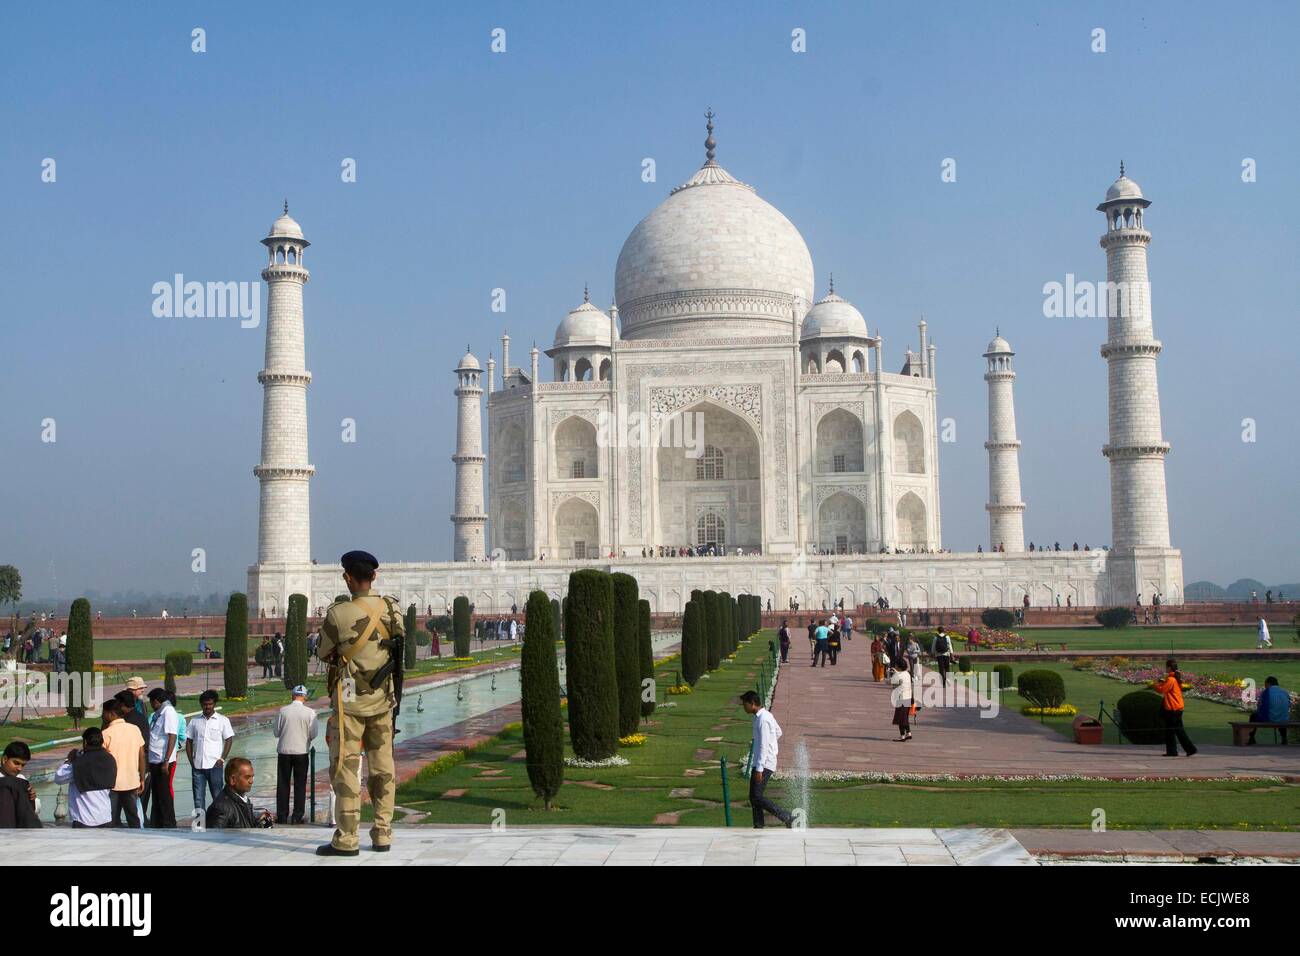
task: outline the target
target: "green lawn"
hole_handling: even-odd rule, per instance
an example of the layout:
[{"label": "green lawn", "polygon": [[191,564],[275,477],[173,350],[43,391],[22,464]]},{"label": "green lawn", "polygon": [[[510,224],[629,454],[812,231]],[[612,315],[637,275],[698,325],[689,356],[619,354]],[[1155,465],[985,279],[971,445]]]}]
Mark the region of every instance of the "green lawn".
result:
[{"label": "green lawn", "polygon": [[[668,698],[678,706],[655,711],[644,746],[620,750],[630,766],[595,770],[566,767],[566,781],[551,812],[544,811],[530,789],[523,760],[522,732],[513,727],[457,764],[433,773],[431,767],[398,789],[397,805],[427,814],[426,822],[489,825],[504,810],[506,825],[647,825],[669,813],[683,826],[723,826],[725,818],[718,758],[728,758],[733,826],[750,826],[744,781],[737,768],[749,745],[750,721],[736,702],[736,696],[757,681],[756,663],[766,652],[768,633],[741,648],[735,661],[699,683],[692,695]],[[1194,782],[1055,781],[1051,782],[958,781],[927,783],[898,783],[813,781],[808,816],[811,826],[1091,826],[1095,807],[1105,808],[1109,828],[1176,827],[1293,829],[1300,823],[1300,787],[1248,781]],[[769,790],[784,807],[798,806],[800,798],[794,780],[777,780]],[[1080,686],[1079,695],[1104,695],[1110,703],[1120,683],[1081,674],[1097,686]],[[673,678],[676,661],[657,669],[657,683],[663,689]],[[1228,708],[1197,701],[1210,713]]]},{"label": "green lawn", "polygon": [[[1156,626],[1152,625],[1110,630],[1099,627],[1077,628],[1020,628],[1014,629],[1030,642],[1065,642],[1070,650],[1180,650],[1196,649],[1251,650],[1256,647],[1256,631],[1254,626],[1190,627]],[[1295,642],[1293,629],[1271,628],[1274,648],[1300,649],[1300,643]]]},{"label": "green lawn", "polygon": [[[1016,676],[1028,669],[1051,670],[1061,674],[1066,686],[1067,701],[1084,713],[1096,716],[1103,700],[1108,711],[1112,711],[1120,697],[1143,687],[1084,671],[1075,670],[1067,663],[1014,662],[1010,664]],[[1227,705],[1189,696],[1185,698],[1184,723],[1193,742],[1199,744],[1231,745],[1229,722],[1247,720],[1246,712]],[[1200,661],[1190,658],[1179,661],[1182,670],[1200,674],[1226,674],[1236,677],[1252,677],[1261,691],[1267,675],[1277,676],[1283,687],[1293,690],[1300,686],[1300,662]],[[1072,717],[1047,717],[1043,722],[1066,737],[1072,736]],[[1002,706],[1017,710],[1026,703],[1017,693],[1003,695]],[[1117,730],[1106,721],[1105,743],[1120,743]],[[1271,731],[1259,735],[1261,742],[1271,744]],[[992,669],[981,664],[976,670]]]}]

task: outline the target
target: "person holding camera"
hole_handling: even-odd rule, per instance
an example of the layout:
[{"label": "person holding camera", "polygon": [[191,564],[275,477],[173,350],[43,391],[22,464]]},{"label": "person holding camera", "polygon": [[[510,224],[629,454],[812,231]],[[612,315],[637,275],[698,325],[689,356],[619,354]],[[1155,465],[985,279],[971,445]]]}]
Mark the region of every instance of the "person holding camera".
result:
[{"label": "person holding camera", "polygon": [[90,727],[82,732],[83,749],[70,751],[64,763],[56,770],[53,780],[57,785],[68,785],[69,813],[74,828],[94,828],[113,826],[112,793],[118,778],[116,759],[104,747],[104,735],[100,728]]},{"label": "person holding camera", "polygon": [[248,796],[252,788],[255,774],[251,761],[243,757],[235,757],[225,763],[225,785],[206,811],[205,823],[208,829],[257,828],[270,828],[273,824],[273,817],[269,810],[254,808]]}]

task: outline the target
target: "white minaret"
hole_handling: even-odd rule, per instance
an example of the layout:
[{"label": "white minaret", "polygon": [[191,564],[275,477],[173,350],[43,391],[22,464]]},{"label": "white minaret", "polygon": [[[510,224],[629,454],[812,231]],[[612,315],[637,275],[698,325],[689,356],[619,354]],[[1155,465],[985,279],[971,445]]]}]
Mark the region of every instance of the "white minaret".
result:
[{"label": "white minaret", "polygon": [[253,471],[260,481],[258,564],[310,563],[309,481],[315,470],[308,460],[306,392],[312,376],[305,367],[303,288],[310,275],[303,265],[303,252],[309,244],[297,222],[289,216],[286,200],[283,215],[274,222],[268,237],[262,240],[271,258],[261,277],[267,284],[265,367],[257,376],[264,389],[261,459]]},{"label": "white minaret", "polygon": [[1107,289],[1108,342],[1100,349],[1109,369],[1109,442],[1102,450],[1110,463],[1112,527],[1112,548],[1118,551],[1140,547],[1170,548],[1164,461],[1170,447],[1162,438],[1156,359],[1163,346],[1153,336],[1146,251],[1152,235],[1143,227],[1144,211],[1149,205],[1137,184],[1125,176],[1122,162],[1119,177],[1108,189],[1105,200],[1096,208],[1107,217],[1107,231],[1099,241],[1107,256]]},{"label": "white minaret", "polygon": [[1004,549],[1007,553],[1024,551],[1023,514],[1026,506],[1021,499],[1021,487],[1019,469],[1019,450],[1021,443],[1017,438],[1013,390],[1015,375],[1011,358],[1016,354],[998,332],[984,354],[988,369],[984,377],[988,385],[988,440],[985,444],[989,457],[989,499],[986,506],[990,522],[990,545],[992,550]]},{"label": "white minaret", "polygon": [[452,457],[456,467],[456,485],[455,510],[451,517],[454,528],[454,561],[484,560],[486,556],[485,541],[486,516],[484,512],[483,470],[486,457],[482,452],[481,421],[481,398],[484,392],[480,382],[481,367],[468,348],[455,370],[458,384],[455,393],[458,399],[457,436],[457,451]]}]

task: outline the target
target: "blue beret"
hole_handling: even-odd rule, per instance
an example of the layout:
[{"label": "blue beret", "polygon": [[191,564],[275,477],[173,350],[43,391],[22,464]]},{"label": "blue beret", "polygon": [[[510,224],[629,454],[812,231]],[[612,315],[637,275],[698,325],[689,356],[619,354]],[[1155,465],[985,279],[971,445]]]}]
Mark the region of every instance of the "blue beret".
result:
[{"label": "blue beret", "polygon": [[346,569],[357,565],[368,566],[371,571],[377,570],[379,563],[375,557],[368,552],[360,550],[354,550],[346,553],[340,558],[341,565]]}]

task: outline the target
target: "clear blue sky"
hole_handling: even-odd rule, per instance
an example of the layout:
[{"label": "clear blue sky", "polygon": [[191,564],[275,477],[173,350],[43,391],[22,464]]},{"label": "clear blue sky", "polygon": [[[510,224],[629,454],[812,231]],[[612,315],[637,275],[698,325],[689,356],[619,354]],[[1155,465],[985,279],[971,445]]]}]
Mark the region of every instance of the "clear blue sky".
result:
[{"label": "clear blue sky", "polygon": [[[1099,203],[1122,158],[1149,198],[1150,262],[1164,414],[1172,536],[1184,552],[1186,579],[1295,581],[1300,443],[1296,416],[1298,263],[1297,5],[1265,2],[1236,10],[1191,4],[568,4],[6,4],[0,11],[0,263],[4,264],[0,562],[20,566],[29,596],[129,587],[200,592],[240,587],[255,555],[263,329],[243,330],[234,320],[154,319],[151,286],[179,272],[199,281],[257,280],[264,236],[285,197],[313,243],[306,296],[314,556],[324,562],[362,546],[386,560],[446,559],[450,552],[454,364],[468,341],[481,357],[498,348],[502,317],[488,311],[492,287],[509,290],[508,328],[521,357],[534,338],[544,347],[589,280],[595,302],[608,304],[618,248],[635,223],[701,163],[704,108],[717,111],[718,159],[797,224],[812,251],[820,291],[827,273],[885,337],[888,365],[896,367],[923,311],[938,347],[940,417],[956,418],[958,442],[941,446],[944,545],[970,551],[987,536],[983,349],[998,325],[1015,348],[1027,537],[1103,544],[1109,537],[1103,322],[1042,317],[1042,285],[1067,275],[1104,279]],[[206,548],[209,572],[200,582],[189,570],[191,549]],[[489,52],[491,28],[506,28],[508,53]],[[342,418],[358,420],[359,442],[340,442]],[[340,181],[342,158],[357,159],[358,183]],[[1242,158],[1258,161],[1258,183],[1241,183]],[[193,27],[206,28],[208,53],[190,52]],[[790,52],[793,28],[807,29],[808,53]],[[944,157],[958,160],[958,182],[939,181]],[[640,161],[655,157],[659,182],[642,183]],[[57,184],[40,182],[43,158],[57,160]],[[39,441],[43,418],[57,420],[57,443]],[[1107,30],[1107,53],[1090,51],[1092,28]],[[1258,441],[1240,441],[1244,417],[1258,421]]]}]

